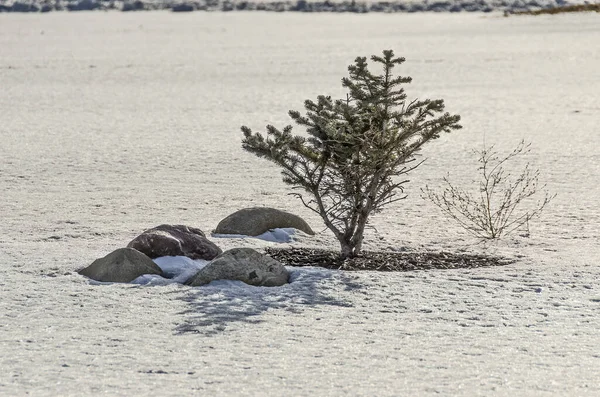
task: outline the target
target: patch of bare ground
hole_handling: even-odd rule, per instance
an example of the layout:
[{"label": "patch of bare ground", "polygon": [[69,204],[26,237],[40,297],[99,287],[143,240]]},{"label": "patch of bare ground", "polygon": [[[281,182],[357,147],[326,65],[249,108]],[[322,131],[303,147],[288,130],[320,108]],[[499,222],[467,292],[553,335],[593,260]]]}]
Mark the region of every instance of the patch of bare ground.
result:
[{"label": "patch of bare ground", "polygon": [[565,13],[582,12],[600,12],[600,3],[596,4],[588,4],[572,5],[560,7],[555,7],[543,9],[532,11],[519,11],[510,13],[508,14],[515,15],[539,15],[548,14],[552,15]]},{"label": "patch of bare ground", "polygon": [[266,254],[288,266],[315,266],[329,269],[357,271],[363,270],[378,271],[392,271],[396,272],[420,270],[443,269],[475,268],[497,266],[502,266],[514,263],[514,260],[508,258],[475,254],[468,254],[444,252],[383,252],[363,251],[359,257],[344,259],[340,258],[338,252],[309,248],[273,248],[269,247],[265,250]]}]

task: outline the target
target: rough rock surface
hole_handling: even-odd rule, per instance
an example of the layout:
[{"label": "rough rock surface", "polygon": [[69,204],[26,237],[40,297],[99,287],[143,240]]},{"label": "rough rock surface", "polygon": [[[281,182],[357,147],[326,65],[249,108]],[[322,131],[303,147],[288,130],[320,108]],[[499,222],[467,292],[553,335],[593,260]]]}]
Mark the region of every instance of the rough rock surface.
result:
[{"label": "rough rock surface", "polygon": [[90,266],[78,271],[78,273],[94,280],[104,282],[129,282],[142,275],[147,274],[157,274],[162,276],[163,273],[160,267],[151,260],[148,256],[132,248],[120,248],[102,258],[96,259]]},{"label": "rough rock surface", "polygon": [[41,8],[37,5],[38,4],[26,2],[28,3],[22,2],[15,2],[9,10],[13,12],[38,12]]},{"label": "rough rock surface", "polygon": [[315,234],[308,224],[302,218],[290,213],[272,208],[262,207],[254,207],[240,210],[230,215],[221,221],[215,229],[215,233],[220,234],[237,234],[251,236],[257,236],[275,228],[294,228],[311,235]]},{"label": "rough rock surface", "polygon": [[301,12],[322,13],[326,12],[341,13],[404,13],[427,12],[488,12],[499,10],[508,13],[530,11],[560,7],[579,3],[574,0],[442,0],[430,1],[426,0],[366,1],[309,1],[303,0],[241,1],[237,2],[230,0],[201,2],[197,1],[174,1],[137,0],[133,2],[126,0],[107,1],[99,0],[38,0],[22,1],[0,0],[0,12],[46,12],[54,10],[85,11],[114,9],[124,11],[136,11],[162,9],[170,9],[174,12],[213,11],[225,11]]},{"label": "rough rock surface", "polygon": [[80,0],[76,2],[72,2],[68,3],[66,7],[70,11],[92,11],[97,10],[104,9],[103,5],[99,2],[94,0]]},{"label": "rough rock surface", "polygon": [[127,246],[131,248],[134,248],[152,258],[167,256],[184,256],[194,259],[212,260],[223,252],[221,249],[205,237],[205,235],[200,229],[182,225],[171,225],[163,224],[145,231],[140,235],[131,241]]},{"label": "rough rock surface", "polygon": [[194,4],[188,3],[179,3],[174,5],[173,5],[171,9],[174,12],[191,12],[196,10],[196,8]]},{"label": "rough rock surface", "polygon": [[225,252],[211,262],[185,283],[192,286],[199,286],[207,284],[215,280],[238,280],[250,285],[259,286],[281,286],[288,282],[289,274],[286,268],[279,262],[250,248],[235,248]]},{"label": "rough rock surface", "polygon": [[137,0],[133,1],[128,1],[124,2],[121,10],[125,12],[132,11],[141,11],[146,10],[146,4],[140,0]]}]

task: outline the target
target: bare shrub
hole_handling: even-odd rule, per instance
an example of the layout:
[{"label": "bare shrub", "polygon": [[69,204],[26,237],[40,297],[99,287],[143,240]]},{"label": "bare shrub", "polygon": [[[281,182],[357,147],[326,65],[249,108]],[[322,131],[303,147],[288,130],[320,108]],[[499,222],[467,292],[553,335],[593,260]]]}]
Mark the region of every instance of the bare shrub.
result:
[{"label": "bare shrub", "polygon": [[[546,206],[555,196],[545,192],[541,193],[542,197],[538,194],[545,189],[545,185],[539,186],[539,169],[532,169],[528,162],[518,176],[514,177],[508,166],[510,162],[530,152],[531,145],[521,141],[515,149],[507,155],[503,156],[495,150],[493,146],[474,152],[478,155],[479,169],[482,178],[478,183],[478,192],[474,194],[455,186],[447,177],[443,178],[445,188],[440,195],[427,186],[422,191],[423,197],[429,199],[449,217],[474,236],[483,240],[496,239],[509,234],[520,228],[525,228],[527,237],[529,233],[529,221],[538,216]],[[523,209],[525,201],[537,200],[536,204]]]}]

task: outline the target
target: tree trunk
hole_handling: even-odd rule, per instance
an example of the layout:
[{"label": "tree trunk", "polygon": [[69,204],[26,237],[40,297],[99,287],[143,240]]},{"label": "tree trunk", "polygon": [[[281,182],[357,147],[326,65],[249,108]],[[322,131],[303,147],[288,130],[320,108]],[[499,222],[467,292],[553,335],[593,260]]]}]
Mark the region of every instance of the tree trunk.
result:
[{"label": "tree trunk", "polygon": [[364,232],[366,225],[366,217],[363,218],[365,219],[360,219],[358,223],[358,225],[351,240],[351,245],[353,246],[354,250],[354,256],[358,256],[360,254],[362,247]]},{"label": "tree trunk", "polygon": [[359,255],[361,250],[363,237],[362,236],[362,230],[359,236],[354,236],[347,241],[342,238],[339,238],[340,245],[341,249],[340,256],[342,259],[353,258]]},{"label": "tree trunk", "polygon": [[353,257],[354,248],[349,244],[351,243],[342,240],[339,241],[341,246],[340,257],[343,259],[345,259]]}]

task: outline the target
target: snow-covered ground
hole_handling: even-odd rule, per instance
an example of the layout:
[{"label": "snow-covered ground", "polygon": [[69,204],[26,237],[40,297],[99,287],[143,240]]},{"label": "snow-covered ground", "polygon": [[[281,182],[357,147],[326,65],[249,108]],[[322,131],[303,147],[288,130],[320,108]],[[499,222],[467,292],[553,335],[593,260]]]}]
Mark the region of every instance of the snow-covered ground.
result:
[{"label": "snow-covered ground", "polygon": [[[135,395],[288,396],[511,395],[600,395],[600,202],[600,50],[600,27],[597,14],[502,18],[499,14],[340,15],[192,13],[184,15],[158,12],[138,14],[92,13],[37,15],[0,14],[0,357],[0,395]],[[317,233],[282,245],[337,248],[334,240],[316,216],[290,196],[275,167],[240,150],[241,124],[258,130],[266,124],[286,125],[288,109],[301,109],[304,99],[326,93],[342,95],[340,79],[355,56],[375,54],[389,47],[408,59],[400,73],[415,78],[407,90],[409,97],[444,97],[449,111],[462,114],[464,129],[431,143],[421,154],[428,160],[410,177],[409,197],[376,216],[366,236],[366,249],[486,251],[518,258],[515,264],[501,268],[401,273],[337,272],[314,268],[292,273],[292,284],[276,288],[257,288],[221,281],[199,289],[179,285],[93,284],[75,271],[127,243],[145,229],[164,223],[188,224],[210,233],[220,220],[240,208],[261,205],[274,206],[303,216]],[[523,139],[533,142],[533,152],[527,159],[540,168],[548,190],[559,194],[542,218],[531,226],[531,238],[511,238],[484,249],[419,196],[421,186],[437,186],[445,173],[463,185],[471,182],[477,164],[470,151],[486,142],[506,151]],[[241,246],[260,248],[277,244],[258,239],[210,238],[224,249]]]}]

